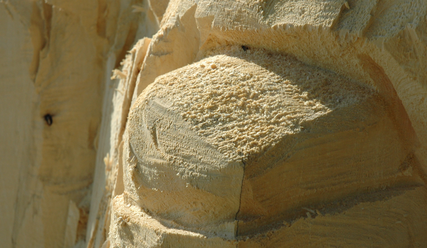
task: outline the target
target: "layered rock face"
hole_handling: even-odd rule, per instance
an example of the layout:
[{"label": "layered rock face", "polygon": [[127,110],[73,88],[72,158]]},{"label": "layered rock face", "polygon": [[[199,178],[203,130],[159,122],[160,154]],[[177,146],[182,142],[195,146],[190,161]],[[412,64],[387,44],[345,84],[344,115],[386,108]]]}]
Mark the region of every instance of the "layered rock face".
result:
[{"label": "layered rock face", "polygon": [[[262,1],[158,0],[154,1],[90,1],[89,5],[59,1],[19,4],[12,2],[2,3],[0,22],[6,24],[1,49],[11,54],[1,59],[2,72],[10,81],[0,85],[5,113],[2,148],[8,166],[2,164],[2,209],[4,221],[1,237],[7,247],[325,247],[424,247],[427,242],[427,191],[426,187],[427,153],[427,53],[427,1],[382,1]],[[120,69],[115,71],[115,79],[109,80],[110,71],[117,67],[129,49]],[[26,63],[9,63],[8,58],[19,59]],[[19,57],[11,53],[19,50]]]},{"label": "layered rock face", "polygon": [[134,44],[140,37],[153,35],[158,29],[154,15],[132,11],[142,8],[149,9],[147,1],[93,1],[41,0],[15,1],[0,1],[0,153],[3,158],[0,164],[0,247],[85,247],[87,227],[91,197],[98,197],[96,192],[91,194],[94,178],[96,161],[102,162],[109,146],[99,142],[100,136],[106,136],[106,131],[100,131],[102,117],[109,119],[109,104],[116,82],[110,80],[112,70],[117,67]]},{"label": "layered rock face", "polygon": [[[113,247],[296,247],[347,246],[401,247],[411,244],[420,248],[425,244],[426,214],[418,210],[426,208],[425,169],[423,103],[414,104],[415,95],[425,94],[421,57],[425,56],[424,49],[408,51],[415,43],[423,47],[426,3],[416,2],[369,3],[336,1],[252,1],[248,2],[170,1],[161,23],[161,28],[151,41],[136,77],[131,58],[125,65],[123,87],[134,89],[129,112],[118,153],[117,169],[112,169],[111,219],[107,244]],[[407,67],[409,59],[418,69]]]},{"label": "layered rock face", "polygon": [[[113,218],[110,228],[110,241],[113,247],[143,246],[182,247],[278,247],[345,244],[359,246],[368,241],[381,246],[404,246],[411,238],[401,236],[402,230],[416,230],[414,242],[421,244],[425,242],[424,237],[426,214],[414,210],[426,206],[426,191],[420,174],[413,170],[421,166],[414,156],[414,140],[409,140],[398,130],[402,123],[387,111],[392,107],[374,90],[338,75],[300,62],[288,55],[270,54],[263,50],[252,49],[244,51],[239,45],[217,50],[215,55],[157,78],[137,99],[130,111],[123,144],[123,193],[113,199]],[[377,217],[378,205],[388,206],[386,211]],[[295,227],[298,221],[306,223],[309,227]],[[305,240],[308,231],[312,241]],[[402,225],[398,228],[390,228],[397,223]],[[415,192],[418,196],[409,200]]]}]

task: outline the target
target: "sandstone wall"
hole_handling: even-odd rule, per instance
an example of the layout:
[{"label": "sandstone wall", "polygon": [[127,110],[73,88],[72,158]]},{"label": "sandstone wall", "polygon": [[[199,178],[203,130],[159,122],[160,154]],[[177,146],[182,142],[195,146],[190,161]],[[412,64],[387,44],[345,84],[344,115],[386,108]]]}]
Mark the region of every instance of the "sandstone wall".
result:
[{"label": "sandstone wall", "polygon": [[[120,0],[76,1],[54,0],[0,1],[0,153],[4,158],[0,165],[0,241],[3,247],[220,247],[315,247],[332,245],[351,247],[421,247],[425,245],[427,193],[425,186],[427,165],[427,4],[425,0],[346,1],[342,0],[299,1]],[[155,152],[159,142],[167,148],[169,158],[183,152],[183,161],[192,165],[147,167],[142,166],[166,155]],[[236,99],[250,99],[244,105],[253,104],[253,115],[233,113],[240,106],[238,100],[231,106],[227,101],[234,93]],[[298,109],[283,116],[259,111],[267,104]],[[218,127],[218,119],[234,125],[224,129]],[[322,170],[315,164],[322,159],[329,162]],[[268,85],[272,82],[288,82],[279,86]],[[280,133],[294,135],[284,140]],[[265,118],[265,126],[255,124]],[[147,142],[155,134],[154,143]],[[116,79],[110,79],[113,69]],[[240,125],[247,129],[232,129]]]},{"label": "sandstone wall", "polygon": [[[119,83],[126,95],[133,95],[131,107],[128,116],[121,140],[116,143],[118,153],[109,158],[113,167],[109,175],[111,196],[104,199],[109,202],[111,222],[105,225],[110,234],[105,244],[113,246],[176,247],[293,247],[346,246],[400,247],[410,244],[420,248],[425,244],[424,235],[426,215],[422,213],[426,203],[426,114],[425,89],[426,1],[223,1],[170,1],[157,32],[148,47],[137,45],[134,54],[146,54],[141,66],[129,57],[120,75],[125,78]],[[275,81],[282,82],[284,89],[268,85]],[[122,111],[123,100],[113,105]],[[278,119],[275,110],[285,114]]]},{"label": "sandstone wall", "polygon": [[0,164],[0,239],[1,247],[72,247],[77,243],[77,247],[85,247],[86,230],[90,231],[94,229],[93,225],[87,228],[91,197],[98,194],[92,194],[96,160],[103,161],[108,145],[100,143],[100,135],[107,135],[100,128],[102,118],[110,118],[109,103],[116,84],[110,80],[112,70],[118,67],[127,52],[140,37],[150,36],[157,31],[157,21],[148,9],[148,3],[143,1],[33,1],[0,1],[0,112],[2,116],[0,120],[0,153],[3,158]]}]

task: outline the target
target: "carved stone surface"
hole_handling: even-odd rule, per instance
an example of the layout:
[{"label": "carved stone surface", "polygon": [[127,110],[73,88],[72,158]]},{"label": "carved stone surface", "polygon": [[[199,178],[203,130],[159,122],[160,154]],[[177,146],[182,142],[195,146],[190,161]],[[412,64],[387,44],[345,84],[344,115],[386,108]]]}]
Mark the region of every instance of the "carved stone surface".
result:
[{"label": "carved stone surface", "polygon": [[[422,233],[427,227],[427,214],[417,210],[426,208],[425,168],[425,121],[418,117],[426,111],[412,104],[415,88],[421,90],[426,82],[415,76],[405,65],[412,55],[396,55],[396,49],[409,51],[411,37],[425,37],[425,30],[417,27],[425,25],[425,3],[392,1],[375,5],[354,1],[250,1],[244,2],[170,1],[161,23],[161,30],[152,38],[139,74],[134,78],[135,88],[123,138],[121,160],[118,165],[118,177],[124,176],[112,201],[112,218],[108,243],[113,246],[180,247],[270,247],[373,246],[401,247],[411,244],[420,248],[426,241]],[[132,66],[130,59],[124,70]],[[413,64],[422,62],[414,57]],[[418,70],[419,78],[426,73]],[[389,24],[393,15],[394,25]]]},{"label": "carved stone surface", "polygon": [[427,2],[423,0],[248,0],[244,1],[226,0],[47,0],[17,1],[0,1],[0,87],[1,131],[0,154],[3,158],[0,170],[0,241],[3,247],[341,247],[424,247],[427,242],[427,175]]}]

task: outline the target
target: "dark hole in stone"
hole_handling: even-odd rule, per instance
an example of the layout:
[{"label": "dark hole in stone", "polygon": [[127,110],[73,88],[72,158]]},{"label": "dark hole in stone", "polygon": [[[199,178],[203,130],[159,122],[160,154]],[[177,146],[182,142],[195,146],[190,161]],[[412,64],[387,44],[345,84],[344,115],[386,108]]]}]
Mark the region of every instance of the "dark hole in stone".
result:
[{"label": "dark hole in stone", "polygon": [[44,114],[44,119],[48,126],[51,126],[53,123],[52,115],[48,114],[46,114],[45,116]]},{"label": "dark hole in stone", "polygon": [[243,45],[241,46],[244,51],[247,51],[249,48],[246,46]]}]

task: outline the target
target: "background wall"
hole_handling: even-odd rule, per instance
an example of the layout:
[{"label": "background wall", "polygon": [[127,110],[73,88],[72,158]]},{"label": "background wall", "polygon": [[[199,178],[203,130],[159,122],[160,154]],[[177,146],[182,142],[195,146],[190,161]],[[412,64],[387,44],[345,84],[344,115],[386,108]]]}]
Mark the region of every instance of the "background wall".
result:
[{"label": "background wall", "polygon": [[[13,0],[0,2],[0,156],[4,158],[0,163],[0,241],[2,247],[84,247],[96,163],[103,163],[103,158],[97,158],[97,151],[109,151],[109,142],[100,144],[99,134],[109,136],[101,128],[101,118],[109,118],[111,113],[109,107],[115,82],[110,79],[112,70],[117,67],[137,40],[145,36],[152,36],[157,30],[157,20],[149,10],[148,2],[140,0],[80,0],[76,1],[56,0]],[[89,225],[89,231],[93,229],[93,225]],[[105,186],[100,181],[100,188]]]},{"label": "background wall", "polygon": [[[146,86],[158,76],[184,66],[206,56],[217,47],[234,45],[291,54],[304,63],[336,72],[370,86],[393,104],[393,113],[404,131],[402,137],[414,137],[413,157],[419,164],[417,173],[426,181],[425,171],[427,167],[427,48],[427,4],[425,0],[349,1],[336,0],[332,1],[239,1],[225,0],[215,6],[204,0],[100,0],[0,0],[0,157],[0,243],[6,247],[101,247],[108,236],[110,219],[111,197],[122,193],[119,159],[122,139],[130,106]],[[111,80],[112,71],[120,67],[123,60],[125,66],[115,74],[122,80]],[[301,225],[307,224],[306,219],[300,219]],[[321,12],[326,15],[319,16],[313,14]]]}]

